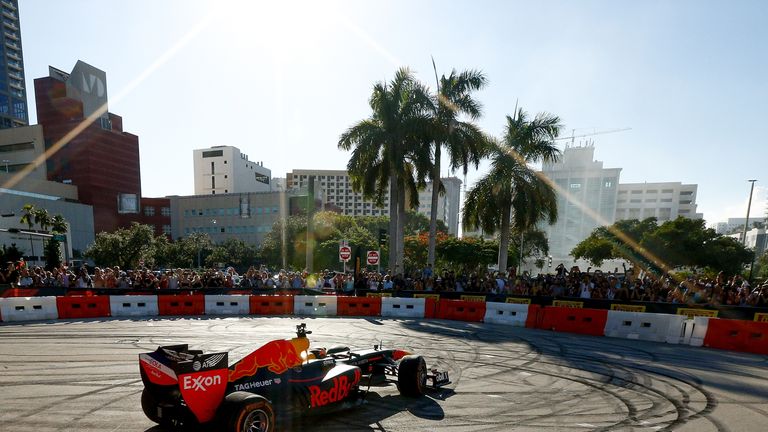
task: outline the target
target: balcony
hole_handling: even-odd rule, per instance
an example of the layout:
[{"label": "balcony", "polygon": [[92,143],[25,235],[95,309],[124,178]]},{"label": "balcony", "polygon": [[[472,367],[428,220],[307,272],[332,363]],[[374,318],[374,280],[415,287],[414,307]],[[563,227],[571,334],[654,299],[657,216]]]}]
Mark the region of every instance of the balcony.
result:
[{"label": "balcony", "polygon": [[24,88],[22,85],[22,83],[14,80],[10,80],[9,82],[9,86],[16,89],[20,90],[24,90]]},{"label": "balcony", "polygon": [[6,46],[13,49],[18,50],[22,49],[21,48],[19,45],[14,42],[13,42],[6,40],[5,43]]},{"label": "balcony", "polygon": [[17,41],[19,40],[18,36],[14,33],[8,32],[4,32],[5,37],[12,40]]},{"label": "balcony", "polygon": [[18,17],[13,12],[3,9],[2,14],[7,17],[14,20],[18,20]]},{"label": "balcony", "polygon": [[6,54],[8,55],[6,56],[14,60],[21,61],[21,57],[14,51],[8,51]]},{"label": "balcony", "polygon": [[20,74],[16,72],[9,72],[8,75],[9,77],[14,78],[19,80],[23,80],[23,76]]},{"label": "balcony", "polygon": [[6,20],[3,20],[3,24],[10,29],[18,31],[19,29],[14,22]]},{"label": "balcony", "polygon": [[12,2],[6,0],[2,0],[0,3],[4,6],[11,10],[16,10],[16,8]]},{"label": "balcony", "polygon": [[20,71],[22,70],[22,67],[20,63],[15,61],[8,61],[7,63],[9,67]]}]

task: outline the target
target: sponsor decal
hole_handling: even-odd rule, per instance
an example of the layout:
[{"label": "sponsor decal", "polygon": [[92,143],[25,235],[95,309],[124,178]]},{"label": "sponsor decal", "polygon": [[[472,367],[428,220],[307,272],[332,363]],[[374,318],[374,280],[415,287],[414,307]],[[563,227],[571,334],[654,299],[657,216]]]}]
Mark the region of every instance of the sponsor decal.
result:
[{"label": "sponsor decal", "polygon": [[715,310],[700,309],[686,308],[678,308],[676,314],[679,315],[686,315],[690,320],[694,317],[717,317],[719,311]]},{"label": "sponsor decal", "polygon": [[439,294],[414,294],[414,298],[429,298],[437,300],[441,299]]},{"label": "sponsor decal", "polygon": [[759,322],[768,322],[768,313],[755,313],[754,317],[754,321]]},{"label": "sponsor decal", "polygon": [[221,384],[221,376],[217,375],[213,376],[193,376],[187,375],[183,377],[182,383],[182,387],[184,390],[203,391],[207,391],[208,388],[212,386]]},{"label": "sponsor decal", "polygon": [[506,299],[506,303],[521,304],[526,304],[530,305],[531,303],[531,299],[527,298],[521,298],[509,297]]},{"label": "sponsor decal", "polygon": [[320,386],[316,385],[309,386],[311,407],[320,407],[343,400],[349,395],[351,390],[359,383],[361,373],[359,369],[355,369],[353,378],[346,375],[339,376],[332,379],[332,386],[327,390],[323,390]]},{"label": "sponsor decal", "polygon": [[229,382],[233,382],[245,376],[252,376],[259,368],[264,368],[276,374],[281,374],[289,369],[298,367],[304,362],[300,354],[309,348],[309,340],[306,338],[295,338],[291,340],[279,340],[271,341],[237,362],[229,373]]},{"label": "sponsor decal", "polygon": [[485,302],[486,299],[485,296],[475,295],[461,295],[461,300],[464,301],[481,302]]},{"label": "sponsor decal", "polygon": [[202,365],[200,361],[194,361],[192,366],[194,371],[198,371],[201,369]]},{"label": "sponsor decal", "polygon": [[223,399],[226,388],[227,368],[221,368],[212,370],[180,375],[180,390],[183,398],[187,405],[200,423],[212,420],[215,416],[218,407]]},{"label": "sponsor decal", "polygon": [[610,309],[615,311],[638,312],[646,312],[646,306],[642,305],[636,305],[616,304],[612,304]]},{"label": "sponsor decal", "polygon": [[268,380],[249,382],[242,384],[238,384],[234,386],[236,391],[245,391],[270,386],[274,383],[278,383],[281,381],[278,379],[268,379]]},{"label": "sponsor decal", "polygon": [[222,353],[214,355],[213,355],[208,358],[202,363],[202,367],[206,369],[209,368],[216,366],[226,355],[226,353]]},{"label": "sponsor decal", "polygon": [[374,293],[370,292],[365,295],[368,297],[392,297],[392,293],[388,293],[376,292]]},{"label": "sponsor decal", "polygon": [[150,378],[151,382],[162,385],[168,385],[175,384],[177,381],[176,373],[170,368],[147,354],[140,354],[140,365]]},{"label": "sponsor decal", "polygon": [[583,302],[577,301],[576,301],[554,300],[552,306],[556,307],[575,308],[583,308]]}]

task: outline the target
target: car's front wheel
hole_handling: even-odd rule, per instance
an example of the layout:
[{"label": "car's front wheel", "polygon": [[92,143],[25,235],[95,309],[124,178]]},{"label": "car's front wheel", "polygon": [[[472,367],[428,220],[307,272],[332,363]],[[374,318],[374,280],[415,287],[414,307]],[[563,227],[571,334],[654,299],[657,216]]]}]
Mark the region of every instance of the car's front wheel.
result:
[{"label": "car's front wheel", "polygon": [[423,395],[426,387],[427,377],[427,372],[426,363],[423,357],[416,355],[409,355],[402,358],[398,366],[398,379],[397,384],[401,395],[409,397],[418,397]]},{"label": "car's front wheel", "polygon": [[227,432],[273,432],[275,429],[275,414],[271,403],[263,396],[245,393],[247,394],[234,394],[229,396],[226,402],[229,409],[227,423]]}]

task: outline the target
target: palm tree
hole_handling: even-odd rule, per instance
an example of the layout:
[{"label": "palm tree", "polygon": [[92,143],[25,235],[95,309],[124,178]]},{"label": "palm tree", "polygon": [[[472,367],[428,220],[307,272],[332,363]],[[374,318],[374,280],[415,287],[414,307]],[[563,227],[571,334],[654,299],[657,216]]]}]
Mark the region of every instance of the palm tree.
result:
[{"label": "palm tree", "polygon": [[561,128],[559,117],[540,112],[533,120],[529,120],[527,115],[521,108],[514,118],[507,116],[507,124],[502,142],[494,146],[490,172],[477,183],[469,192],[465,200],[463,218],[464,225],[471,229],[479,227],[488,232],[500,231],[498,262],[499,271],[505,271],[507,267],[509,240],[511,225],[518,231],[523,231],[534,227],[539,221],[546,220],[551,224],[557,220],[557,204],[556,193],[549,181],[537,174],[528,164],[539,162],[555,162],[561,154],[554,141]]},{"label": "palm tree", "polygon": [[[389,267],[396,273],[402,270],[404,217],[405,217],[406,190],[413,190],[414,183],[422,183],[429,163],[424,156],[424,143],[428,142],[429,118],[427,112],[431,104],[428,92],[425,87],[416,80],[407,68],[400,68],[389,83],[380,82],[374,85],[369,104],[372,110],[372,116],[355,124],[341,135],[338,146],[344,150],[353,150],[347,166],[354,190],[363,192],[365,198],[373,198],[376,205],[383,206],[389,189],[390,238],[389,245]],[[410,193],[412,205],[418,202],[418,194]]]},{"label": "palm tree", "polygon": [[441,147],[445,146],[449,159],[451,169],[462,168],[465,175],[471,162],[477,168],[485,149],[487,140],[483,133],[473,123],[458,120],[461,115],[466,115],[472,120],[477,120],[481,115],[481,104],[471,96],[472,92],[482,89],[488,82],[483,72],[470,70],[459,73],[453,69],[448,77],[444,75],[439,79],[435,103],[433,107],[433,123],[431,131],[434,143],[434,159],[432,175],[432,188],[428,254],[428,264],[434,266],[436,241],[438,200],[442,189],[440,178],[441,160]]},{"label": "palm tree", "polygon": [[[30,232],[36,223],[35,219],[38,211],[33,204],[25,204],[22,209],[23,214],[20,219],[20,223],[28,225],[28,229]],[[34,245],[31,233],[29,236],[30,239],[31,255],[34,256]]]}]

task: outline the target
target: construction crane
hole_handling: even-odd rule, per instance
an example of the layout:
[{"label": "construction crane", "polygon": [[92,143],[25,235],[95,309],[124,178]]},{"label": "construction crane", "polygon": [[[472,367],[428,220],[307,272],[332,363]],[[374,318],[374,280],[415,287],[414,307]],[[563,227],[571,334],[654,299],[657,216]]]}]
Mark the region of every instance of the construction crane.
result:
[{"label": "construction crane", "polygon": [[575,138],[578,138],[592,136],[605,134],[621,132],[633,129],[629,127],[622,128],[610,129],[602,131],[598,131],[590,133],[575,135],[575,130],[577,129],[572,129],[572,134],[569,136],[556,138],[554,139],[558,141],[563,140],[571,140],[571,146],[575,145]]}]

